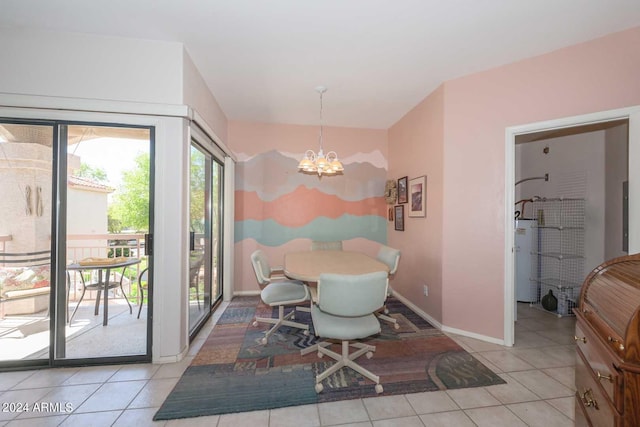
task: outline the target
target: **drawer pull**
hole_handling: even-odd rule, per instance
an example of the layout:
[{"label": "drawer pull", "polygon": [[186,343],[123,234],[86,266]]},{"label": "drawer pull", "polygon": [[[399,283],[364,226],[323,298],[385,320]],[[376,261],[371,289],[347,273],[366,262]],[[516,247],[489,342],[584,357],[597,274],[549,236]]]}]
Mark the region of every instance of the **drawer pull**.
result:
[{"label": "drawer pull", "polygon": [[592,407],[597,410],[599,410],[598,404],[596,400],[594,399],[593,398],[592,391],[591,389],[587,389],[582,395],[581,399],[583,403],[586,407]]},{"label": "drawer pull", "polygon": [[624,350],[624,345],[617,339],[610,336],[608,336],[607,339],[610,342],[614,343],[618,343],[618,346],[620,350]]},{"label": "drawer pull", "polygon": [[613,382],[613,379],[611,375],[602,375],[598,370],[597,372],[597,376],[599,380],[608,380],[609,382]]},{"label": "drawer pull", "polygon": [[587,342],[586,337],[579,337],[574,335],[574,339],[576,342],[581,341],[584,343],[586,343]]}]

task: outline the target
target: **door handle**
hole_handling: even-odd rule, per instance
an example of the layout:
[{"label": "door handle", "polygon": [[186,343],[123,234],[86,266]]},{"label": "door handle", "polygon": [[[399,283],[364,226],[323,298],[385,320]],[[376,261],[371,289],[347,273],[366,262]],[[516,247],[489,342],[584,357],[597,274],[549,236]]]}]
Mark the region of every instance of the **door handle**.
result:
[{"label": "door handle", "polygon": [[189,249],[190,251],[194,251],[195,249],[195,233],[194,231],[190,231],[189,236]]}]

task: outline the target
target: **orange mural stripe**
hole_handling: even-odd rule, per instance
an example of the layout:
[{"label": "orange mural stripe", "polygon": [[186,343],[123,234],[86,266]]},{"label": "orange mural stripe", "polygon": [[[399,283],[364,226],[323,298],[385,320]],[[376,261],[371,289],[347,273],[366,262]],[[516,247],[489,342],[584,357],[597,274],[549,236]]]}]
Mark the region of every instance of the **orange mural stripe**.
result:
[{"label": "orange mural stripe", "polygon": [[235,221],[272,219],[285,226],[292,227],[298,227],[306,224],[319,217],[337,218],[346,214],[357,216],[372,215],[387,217],[387,207],[383,197],[376,197],[355,201],[345,201],[336,196],[323,193],[316,189],[309,189],[301,185],[295,190],[272,201],[264,201],[259,198],[256,192],[235,191]]}]

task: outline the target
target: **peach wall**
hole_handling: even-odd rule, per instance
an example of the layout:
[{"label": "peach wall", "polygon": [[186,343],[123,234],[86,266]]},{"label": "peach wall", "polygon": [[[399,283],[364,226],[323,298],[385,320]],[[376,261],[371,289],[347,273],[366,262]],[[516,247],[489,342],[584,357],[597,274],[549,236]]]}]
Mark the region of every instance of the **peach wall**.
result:
[{"label": "peach wall", "polygon": [[444,86],[443,271],[443,325],[501,339],[504,333],[504,237],[505,127],[631,106],[640,105],[640,27],[546,54],[447,82]]},{"label": "peach wall", "polygon": [[342,240],[345,250],[356,250],[375,255],[380,245],[387,243],[387,217],[383,194],[387,171],[387,131],[343,128],[324,128],[324,151],[335,150],[346,168],[342,176],[319,176],[299,173],[296,166],[307,149],[318,150],[319,126],[308,126],[239,122],[230,122],[228,127],[229,147],[237,156],[235,180],[234,259],[234,292],[250,292],[259,290],[249,259],[251,252],[262,248],[273,265],[282,265],[285,254],[290,251],[309,250],[311,240]]},{"label": "peach wall", "polygon": [[[392,222],[388,226],[388,238],[390,246],[400,249],[401,259],[397,273],[390,283],[393,289],[408,299],[438,321],[442,321],[442,272],[443,174],[443,111],[444,91],[442,85],[406,115],[389,130],[389,177],[395,179],[406,176],[410,179],[423,175],[427,176],[426,218],[408,218],[405,211],[405,231],[395,231]],[[429,286],[429,295],[425,297],[422,290],[424,283]]]}]

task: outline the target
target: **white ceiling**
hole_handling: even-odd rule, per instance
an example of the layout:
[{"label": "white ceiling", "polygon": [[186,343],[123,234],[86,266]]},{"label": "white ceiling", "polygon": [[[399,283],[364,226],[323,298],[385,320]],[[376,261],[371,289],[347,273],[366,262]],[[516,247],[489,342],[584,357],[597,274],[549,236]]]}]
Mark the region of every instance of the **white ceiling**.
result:
[{"label": "white ceiling", "polygon": [[603,35],[640,25],[640,0],[248,0],[64,0],[48,1],[0,0],[0,26],[44,29],[182,42],[229,119],[284,123],[319,124],[319,97],[314,88],[321,84],[329,87],[324,96],[324,123],[328,125],[387,129],[444,81],[599,37]]}]

